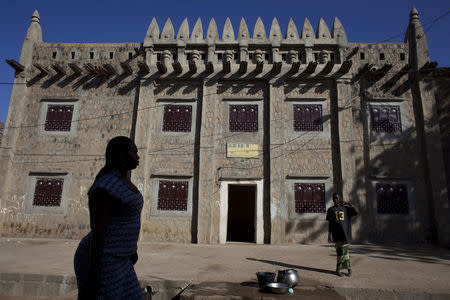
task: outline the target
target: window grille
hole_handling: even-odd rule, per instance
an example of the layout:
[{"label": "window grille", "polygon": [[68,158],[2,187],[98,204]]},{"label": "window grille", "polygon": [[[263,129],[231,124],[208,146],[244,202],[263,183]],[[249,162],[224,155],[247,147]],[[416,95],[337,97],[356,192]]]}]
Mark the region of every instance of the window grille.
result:
[{"label": "window grille", "polygon": [[188,182],[184,181],[160,181],[159,186],[158,197],[157,210],[180,211],[187,211],[188,193]]},{"label": "window grille", "polygon": [[295,195],[295,213],[326,213],[325,198],[325,183],[315,183],[317,184],[309,183],[294,183]]},{"label": "window grille", "polygon": [[258,132],[258,105],[229,105],[229,130],[232,132]]},{"label": "window grille", "polygon": [[318,104],[296,104],[293,106],[294,114],[294,131],[323,131],[322,110],[322,105]]},{"label": "window grille", "polygon": [[74,107],[74,105],[48,105],[44,131],[70,131]]},{"label": "window grille", "polygon": [[60,206],[64,179],[62,178],[37,178],[36,183],[33,201],[33,206],[58,207]]},{"label": "window grille", "polygon": [[409,210],[407,186],[404,184],[386,184],[380,183],[376,185],[377,214],[408,214]]},{"label": "window grille", "polygon": [[192,105],[164,105],[163,127],[163,131],[178,132],[191,132],[192,114]]},{"label": "window grille", "polygon": [[378,105],[370,105],[371,130],[372,132],[381,133],[396,133],[402,131],[401,125],[400,108],[399,106],[383,105],[384,106]]}]

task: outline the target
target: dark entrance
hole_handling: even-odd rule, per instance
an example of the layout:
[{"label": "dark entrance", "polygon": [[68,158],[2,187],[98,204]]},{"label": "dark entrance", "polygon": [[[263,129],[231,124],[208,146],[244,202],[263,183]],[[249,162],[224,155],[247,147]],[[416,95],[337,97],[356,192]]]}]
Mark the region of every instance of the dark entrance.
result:
[{"label": "dark entrance", "polygon": [[255,214],[256,192],[256,186],[234,185],[229,185],[228,198],[228,211],[227,234],[227,241],[250,242],[255,242]]}]

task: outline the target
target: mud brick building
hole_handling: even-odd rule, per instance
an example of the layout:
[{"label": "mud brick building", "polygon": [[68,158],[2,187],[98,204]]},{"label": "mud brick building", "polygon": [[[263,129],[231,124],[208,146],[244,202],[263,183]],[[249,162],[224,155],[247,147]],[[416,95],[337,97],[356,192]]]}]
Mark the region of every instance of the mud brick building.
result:
[{"label": "mud brick building", "polygon": [[267,34],[260,18],[251,32],[242,18],[236,35],[228,18],[220,35],[213,18],[205,31],[199,18],[191,32],[185,19],[176,34],[169,18],[161,29],[153,18],[142,43],[47,43],[43,41],[39,14],[33,14],[19,60],[6,60],[15,70],[15,80],[0,154],[0,235],[6,237],[79,238],[89,230],[87,191],[104,162],[104,151],[108,140],[117,135],[126,135],[134,139],[139,149],[141,164],[131,175],[145,199],[141,240],[193,243],[224,243],[231,241],[258,243],[324,243],[327,235],[326,210],[331,204],[331,193],[337,191],[361,213],[354,223],[354,235],[358,241],[436,242],[449,245],[450,235],[448,184],[448,87],[448,72],[429,60],[426,38],[416,10],[411,9],[404,43],[368,43],[350,42],[341,23],[336,17],[330,31],[322,18],[315,31],[307,18],[300,30],[291,19],[283,35],[275,18]]}]

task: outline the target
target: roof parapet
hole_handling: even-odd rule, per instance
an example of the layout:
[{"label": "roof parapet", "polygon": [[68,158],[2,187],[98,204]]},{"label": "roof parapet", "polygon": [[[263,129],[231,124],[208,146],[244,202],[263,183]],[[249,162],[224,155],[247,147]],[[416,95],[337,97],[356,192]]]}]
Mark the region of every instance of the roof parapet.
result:
[{"label": "roof parapet", "polygon": [[245,19],[241,17],[237,36],[235,36],[233,25],[229,17],[226,19],[221,36],[219,34],[216,22],[213,18],[210,20],[206,34],[206,36],[203,36],[203,29],[202,20],[198,18],[191,33],[189,28],[188,19],[184,19],[176,35],[171,19],[167,19],[161,33],[156,18],[153,18],[148,28],[144,41],[144,47],[151,47],[155,44],[173,44],[177,43],[186,44],[192,43],[196,44],[233,43],[244,45],[253,44],[274,44],[271,46],[276,46],[282,44],[291,44],[296,43],[307,44],[311,46],[317,43],[321,44],[338,45],[342,47],[348,47],[348,42],[346,33],[339,19],[335,16],[331,33],[324,19],[320,19],[315,31],[307,17],[305,19],[300,35],[297,27],[292,18],[290,18],[284,37],[276,17],[274,18],[271,25],[269,35],[266,34],[265,28],[261,18],[258,18],[253,29],[253,34],[251,35]]}]

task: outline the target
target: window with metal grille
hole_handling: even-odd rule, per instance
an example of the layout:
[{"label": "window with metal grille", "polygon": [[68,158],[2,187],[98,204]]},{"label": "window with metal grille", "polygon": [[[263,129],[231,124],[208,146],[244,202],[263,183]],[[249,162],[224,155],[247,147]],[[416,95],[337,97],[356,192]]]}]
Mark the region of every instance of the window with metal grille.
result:
[{"label": "window with metal grille", "polygon": [[377,213],[380,214],[408,214],[409,211],[407,184],[398,184],[376,183],[376,189]]},{"label": "window with metal grille", "polygon": [[187,211],[188,195],[188,182],[184,181],[160,181],[159,184],[158,198],[157,207],[158,210],[175,211]]},{"label": "window with metal grille", "polygon": [[37,178],[33,200],[33,206],[58,207],[61,205],[61,200],[64,178]]},{"label": "window with metal grille", "polygon": [[191,132],[192,114],[192,105],[164,105],[163,127],[163,131],[178,132]]},{"label": "window with metal grille", "polygon": [[258,132],[258,105],[229,105],[229,130],[232,132]]},{"label": "window with metal grille", "polygon": [[46,118],[44,130],[47,131],[70,131],[71,127],[74,105],[48,105]]},{"label": "window with metal grille", "polygon": [[401,125],[400,108],[399,106],[389,105],[370,105],[371,130],[372,132],[381,133],[394,133],[402,131]]},{"label": "window with metal grille", "polygon": [[294,183],[295,195],[295,213],[326,213],[325,196],[325,183]]},{"label": "window with metal grille", "polygon": [[322,105],[318,104],[293,104],[294,116],[294,131],[323,131],[322,112]]}]

